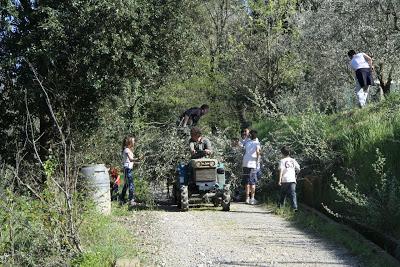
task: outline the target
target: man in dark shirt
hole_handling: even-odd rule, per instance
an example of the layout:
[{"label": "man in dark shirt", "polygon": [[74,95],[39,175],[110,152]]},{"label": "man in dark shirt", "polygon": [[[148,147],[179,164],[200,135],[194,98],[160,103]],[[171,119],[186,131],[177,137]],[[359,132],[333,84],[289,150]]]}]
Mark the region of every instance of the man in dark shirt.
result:
[{"label": "man in dark shirt", "polygon": [[193,107],[187,110],[180,116],[179,125],[179,126],[183,127],[190,126],[196,126],[201,116],[205,115],[209,111],[209,107],[207,104],[203,104],[200,108],[196,107]]},{"label": "man in dark shirt", "polygon": [[191,156],[192,159],[196,159],[201,158],[208,156],[212,154],[212,148],[211,143],[208,139],[203,137],[200,129],[196,127],[193,127],[190,132],[191,136],[189,144]]}]

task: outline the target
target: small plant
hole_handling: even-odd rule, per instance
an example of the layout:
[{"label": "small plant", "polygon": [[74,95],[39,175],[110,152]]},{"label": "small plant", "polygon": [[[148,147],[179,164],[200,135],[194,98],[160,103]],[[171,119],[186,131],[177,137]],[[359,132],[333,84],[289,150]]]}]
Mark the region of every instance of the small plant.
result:
[{"label": "small plant", "polygon": [[142,202],[147,205],[145,206],[152,207],[155,205],[155,196],[151,186],[148,181],[143,179],[137,178],[134,183],[135,183],[135,197],[138,202]]}]

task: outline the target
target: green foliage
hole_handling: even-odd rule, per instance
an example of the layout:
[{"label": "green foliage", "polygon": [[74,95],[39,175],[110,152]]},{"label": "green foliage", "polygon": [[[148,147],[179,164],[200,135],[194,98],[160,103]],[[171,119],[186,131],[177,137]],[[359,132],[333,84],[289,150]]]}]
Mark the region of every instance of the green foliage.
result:
[{"label": "green foliage", "polygon": [[46,160],[43,164],[44,164],[44,171],[47,177],[50,177],[54,175],[57,167],[59,164],[57,160],[57,159],[50,157],[50,158]]},{"label": "green foliage", "polygon": [[[387,233],[391,233],[397,235],[400,233],[400,229],[398,223],[400,219],[400,187],[399,180],[387,171],[386,160],[381,152],[377,148],[376,155],[376,161],[372,165],[375,173],[374,178],[375,183],[370,191],[367,193],[361,194],[357,188],[351,190],[345,185],[337,179],[333,179],[334,183],[332,187],[335,191],[340,199],[346,203],[346,207],[342,213],[345,216],[351,216],[351,219],[363,224],[368,224],[374,228]],[[345,210],[350,208],[351,212],[346,212]]]},{"label": "green foliage", "polygon": [[[341,110],[354,106],[354,79],[352,71],[349,67],[348,62],[347,51],[353,49],[359,52],[364,52],[372,56],[375,68],[374,77],[381,83],[372,90],[377,92],[375,98],[380,98],[381,93],[387,94],[392,91],[395,84],[390,81],[399,79],[399,64],[398,55],[395,51],[393,44],[399,42],[399,28],[395,24],[392,16],[400,11],[400,3],[396,1],[366,1],[362,2],[344,1],[320,0],[322,1],[299,1],[299,11],[295,17],[295,22],[298,26],[300,38],[298,46],[300,59],[303,63],[304,78],[299,86],[301,96],[299,100],[305,95],[313,99],[313,103],[323,109]],[[366,21],[362,16],[371,18]],[[392,15],[386,12],[391,9]]]},{"label": "green foliage", "polygon": [[247,1],[249,5],[248,13],[245,20],[243,29],[233,34],[236,40],[233,52],[233,56],[229,64],[230,68],[227,74],[228,80],[227,89],[232,91],[232,96],[231,103],[235,108],[241,123],[242,127],[255,117],[253,113],[256,113],[252,92],[256,91],[262,96],[271,101],[276,101],[281,94],[286,94],[294,89],[296,84],[301,77],[301,65],[297,54],[293,52],[296,43],[295,31],[296,25],[290,22],[296,5],[296,1],[271,1],[266,4],[261,1]]},{"label": "green foliage", "polygon": [[266,122],[260,123],[255,126],[259,130],[261,138],[269,143],[272,151],[269,151],[269,160],[275,165],[281,156],[279,151],[281,147],[288,146],[292,151],[293,156],[298,160],[302,167],[304,173],[322,174],[330,170],[336,163],[337,153],[332,148],[332,143],[330,139],[331,129],[331,125],[329,119],[326,115],[318,113],[311,113],[298,116],[289,117],[281,115],[280,120],[274,119],[266,120]]},{"label": "green foliage", "polygon": [[155,199],[154,188],[151,188],[149,181],[140,178],[136,178],[134,182],[135,184],[135,197],[137,201],[145,203],[147,207],[153,207],[155,204]]},{"label": "green foliage", "polygon": [[[40,155],[45,161],[52,144],[57,143],[56,138],[57,134],[50,121],[51,116],[39,84],[32,80],[39,80],[44,89],[49,92],[49,99],[64,130],[72,133],[67,136],[82,145],[86,142],[86,138],[81,138],[83,133],[90,135],[99,127],[98,112],[104,101],[116,96],[125,97],[127,101],[124,118],[129,121],[138,110],[144,115],[141,107],[156,97],[155,90],[166,81],[164,77],[178,70],[188,44],[186,19],[183,14],[187,6],[182,2],[137,1],[119,2],[105,0],[94,3],[86,1],[71,1],[67,3],[56,3],[37,1],[8,2],[2,10],[0,61],[1,108],[5,115],[0,117],[1,124],[8,130],[3,132],[4,136],[1,140],[4,151],[4,159],[11,164],[13,160],[13,141],[25,138],[25,132],[21,125],[25,125],[27,108],[30,112],[32,120],[36,126],[31,130],[35,136],[40,136]],[[134,105],[142,102],[140,107]]]},{"label": "green foliage", "polygon": [[[72,259],[81,253],[79,238],[76,227],[80,222],[82,211],[87,208],[87,203],[82,195],[69,186],[70,182],[74,186],[73,174],[65,178],[56,159],[52,158],[53,162],[47,161],[42,168],[37,164],[28,164],[24,161],[18,162],[17,169],[5,164],[1,164],[0,173],[1,180],[0,185],[0,244],[1,262],[8,266],[57,266],[70,263]],[[34,181],[42,175],[48,175],[48,180],[41,188]],[[59,184],[62,179],[64,187]],[[23,173],[19,168],[26,170]]]},{"label": "green foliage", "polygon": [[233,147],[229,145],[228,144],[225,148],[224,155],[224,161],[226,173],[229,172],[230,176],[229,183],[230,183],[232,192],[233,192],[242,186],[241,182],[242,178],[242,166],[243,152],[243,148],[235,146]]},{"label": "green foliage", "polygon": [[67,222],[65,217],[59,213],[58,205],[53,204],[57,201],[53,195],[48,193],[42,194],[43,201],[36,200],[29,197],[15,195],[12,191],[7,190],[1,194],[0,203],[0,218],[1,224],[0,231],[1,247],[0,245],[1,262],[6,265],[19,266],[50,266],[61,265],[67,262],[73,257],[77,255],[76,250],[63,233],[66,229]]},{"label": "green foliage", "polygon": [[340,128],[336,135],[345,159],[344,163],[348,167],[358,171],[360,176],[367,180],[371,178],[370,183],[373,183],[375,172],[371,166],[375,161],[375,154],[377,147],[386,159],[388,166],[395,176],[400,176],[400,167],[397,163],[397,160],[400,155],[400,146],[396,140],[400,130],[400,119],[397,113],[400,106],[399,100],[400,96],[394,93],[391,98],[377,105],[353,114],[348,114],[347,118],[343,119]]}]

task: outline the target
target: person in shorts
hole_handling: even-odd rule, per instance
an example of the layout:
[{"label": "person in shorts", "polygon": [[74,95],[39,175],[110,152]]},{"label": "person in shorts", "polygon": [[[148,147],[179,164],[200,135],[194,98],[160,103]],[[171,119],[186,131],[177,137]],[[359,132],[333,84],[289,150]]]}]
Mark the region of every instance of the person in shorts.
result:
[{"label": "person in shorts", "polygon": [[371,57],[364,53],[357,53],[353,50],[349,50],[348,55],[350,59],[350,65],[351,69],[355,72],[355,80],[356,84],[355,88],[355,92],[358,102],[359,107],[362,108],[366,105],[369,91],[369,86],[374,84],[372,74],[373,66]]},{"label": "person in shorts", "polygon": [[250,140],[244,144],[244,154],[242,162],[243,178],[245,185],[245,195],[246,193],[245,200],[246,204],[251,204],[253,205],[258,203],[255,199],[255,192],[257,180],[257,168],[261,153],[261,149],[260,144],[257,137],[257,130],[251,130],[249,134]]}]

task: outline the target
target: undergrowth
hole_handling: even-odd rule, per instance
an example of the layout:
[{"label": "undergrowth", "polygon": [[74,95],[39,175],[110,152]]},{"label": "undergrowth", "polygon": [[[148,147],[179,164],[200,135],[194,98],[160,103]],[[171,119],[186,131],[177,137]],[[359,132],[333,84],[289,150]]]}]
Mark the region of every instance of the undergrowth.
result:
[{"label": "undergrowth", "polygon": [[[114,266],[117,259],[124,258],[130,259],[135,258],[141,258],[142,254],[136,247],[135,243],[137,242],[134,229],[130,229],[124,222],[115,219],[116,217],[125,214],[120,212],[115,213],[115,211],[112,216],[105,216],[91,211],[84,214],[84,220],[81,226],[81,241],[85,252],[77,259],[73,263],[74,266],[88,267],[107,266]],[[117,210],[121,210],[118,207]]]}]

